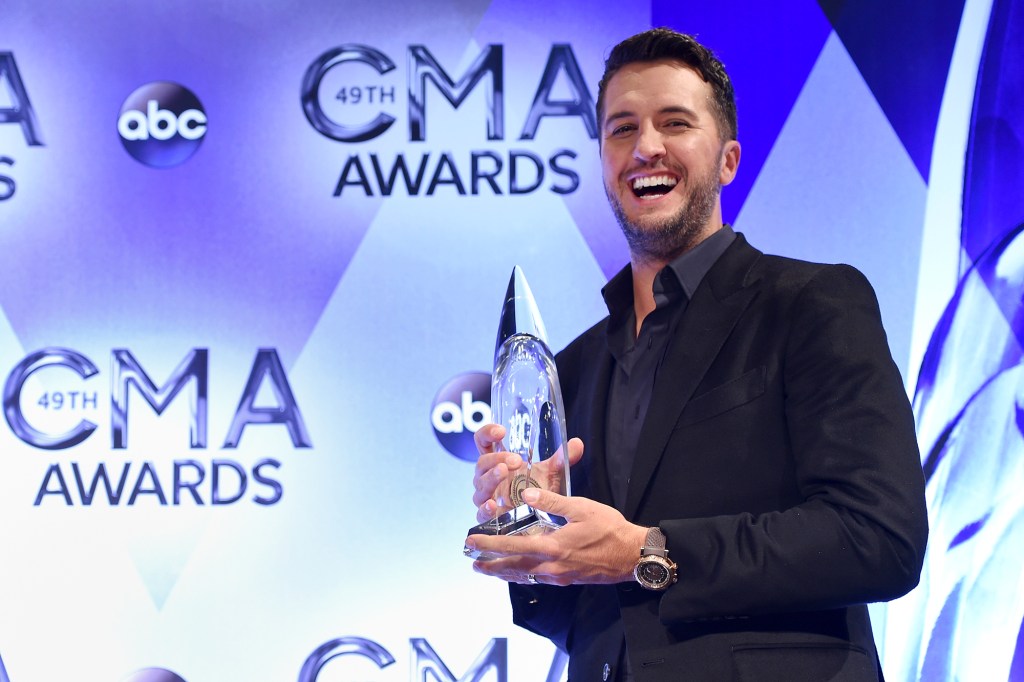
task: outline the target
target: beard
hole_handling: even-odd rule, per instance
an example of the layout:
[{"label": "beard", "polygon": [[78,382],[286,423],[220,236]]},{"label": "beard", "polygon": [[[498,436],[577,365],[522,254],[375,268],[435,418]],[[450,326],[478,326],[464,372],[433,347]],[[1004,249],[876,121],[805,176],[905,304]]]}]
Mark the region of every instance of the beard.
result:
[{"label": "beard", "polygon": [[606,182],[605,190],[612,209],[627,241],[631,254],[643,260],[670,261],[680,254],[694,247],[707,236],[705,232],[708,221],[716,208],[721,188],[718,178],[718,167],[711,167],[705,175],[695,178],[688,190],[685,202],[675,214],[662,218],[640,217],[634,221],[627,217],[618,196]]}]

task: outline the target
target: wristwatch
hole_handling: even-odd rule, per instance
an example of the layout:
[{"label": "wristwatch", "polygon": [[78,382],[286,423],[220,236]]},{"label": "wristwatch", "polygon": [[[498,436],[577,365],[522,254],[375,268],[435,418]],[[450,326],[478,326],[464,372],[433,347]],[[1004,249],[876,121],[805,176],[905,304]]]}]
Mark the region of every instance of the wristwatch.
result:
[{"label": "wristwatch", "polygon": [[641,586],[649,590],[662,591],[666,589],[677,581],[677,565],[668,558],[668,551],[666,547],[666,537],[658,527],[651,527],[649,531],[634,570],[634,577]]}]

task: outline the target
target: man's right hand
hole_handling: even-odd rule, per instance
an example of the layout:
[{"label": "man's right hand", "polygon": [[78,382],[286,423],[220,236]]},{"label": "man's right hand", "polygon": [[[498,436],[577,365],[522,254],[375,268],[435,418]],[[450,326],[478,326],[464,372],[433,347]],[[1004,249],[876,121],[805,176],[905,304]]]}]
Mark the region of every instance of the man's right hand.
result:
[{"label": "man's right hand", "polygon": [[[475,442],[480,454],[475,468],[473,502],[477,509],[477,521],[482,524],[512,509],[510,492],[511,482],[517,474],[525,474],[526,462],[517,454],[499,449],[501,440],[505,435],[505,428],[497,424],[486,424],[475,433]],[[562,476],[567,467],[562,464],[561,453],[556,453],[547,460],[534,463],[529,476],[542,488],[560,493],[562,487]],[[581,459],[583,452],[583,443],[578,437],[568,441],[568,466],[572,466]]]}]

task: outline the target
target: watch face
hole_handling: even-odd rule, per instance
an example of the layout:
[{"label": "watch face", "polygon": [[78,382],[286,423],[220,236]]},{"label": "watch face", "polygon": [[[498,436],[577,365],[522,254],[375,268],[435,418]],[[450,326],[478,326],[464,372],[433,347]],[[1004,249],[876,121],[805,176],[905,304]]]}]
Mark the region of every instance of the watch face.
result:
[{"label": "watch face", "polygon": [[659,562],[653,561],[644,561],[639,568],[639,578],[643,581],[653,586],[660,586],[664,585],[669,581],[670,577],[668,568]]}]

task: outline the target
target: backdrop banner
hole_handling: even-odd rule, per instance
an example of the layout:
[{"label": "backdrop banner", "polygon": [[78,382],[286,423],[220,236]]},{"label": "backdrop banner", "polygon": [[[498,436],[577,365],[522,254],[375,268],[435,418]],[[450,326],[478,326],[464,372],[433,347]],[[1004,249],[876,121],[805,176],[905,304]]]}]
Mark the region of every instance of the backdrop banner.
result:
[{"label": "backdrop banner", "polygon": [[[987,26],[990,2],[895,3],[880,16],[844,3],[790,0],[784,9],[746,2],[703,8],[664,2],[493,0],[352,3],[231,0],[148,3],[7,0],[0,11],[0,368],[4,417],[0,442],[0,682],[274,680],[559,681],[566,662],[550,643],[513,626],[504,585],[474,573],[461,547],[472,520],[473,432],[490,419],[490,379],[499,309],[514,265],[524,268],[556,351],[606,314],[599,288],[627,262],[626,246],[603,195],[594,104],[606,54],[621,38],[658,24],[697,34],[718,52],[735,77],[743,157],[738,181],[724,190],[725,218],[762,250],[819,261],[851,263],[865,272],[877,290],[895,360],[913,386],[926,343],[955,287],[922,285],[924,273],[955,284],[960,263],[922,259],[937,161],[932,155],[952,63],[976,75],[979,59],[956,60],[959,30],[970,14]],[[922,665],[914,658],[897,669],[916,680]],[[878,618],[883,654],[894,649]]]}]

